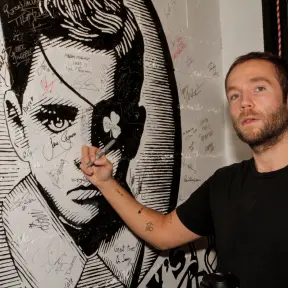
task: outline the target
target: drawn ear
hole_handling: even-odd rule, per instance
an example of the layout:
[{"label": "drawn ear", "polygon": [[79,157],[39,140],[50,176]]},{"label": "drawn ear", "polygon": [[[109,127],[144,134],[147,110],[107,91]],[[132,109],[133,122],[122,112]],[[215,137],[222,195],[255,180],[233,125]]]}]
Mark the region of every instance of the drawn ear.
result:
[{"label": "drawn ear", "polygon": [[25,133],[25,128],[23,124],[22,114],[20,105],[16,95],[13,91],[10,90],[5,93],[4,100],[4,106],[6,122],[11,142],[17,154],[22,161],[28,161],[24,159],[28,149],[28,140]]}]

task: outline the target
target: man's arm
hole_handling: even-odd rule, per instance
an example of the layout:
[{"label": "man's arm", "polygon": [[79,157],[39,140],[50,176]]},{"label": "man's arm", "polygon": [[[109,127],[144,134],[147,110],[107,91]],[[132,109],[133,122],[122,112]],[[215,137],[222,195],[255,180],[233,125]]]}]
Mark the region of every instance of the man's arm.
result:
[{"label": "man's arm", "polygon": [[[113,179],[112,174],[113,166],[104,155],[97,161],[95,156],[99,150],[94,147],[82,146],[82,155],[81,168],[88,180],[98,188],[106,199],[132,231],[141,238],[156,248],[162,250],[173,248],[200,238],[200,236],[192,232],[184,226],[178,217],[175,210],[169,214],[165,215],[154,210],[146,207],[141,204],[129,193]],[[91,168],[87,165],[91,160],[94,164]]]},{"label": "man's arm", "polygon": [[200,237],[199,235],[195,234],[185,227],[179,219],[175,210],[169,214],[164,215],[154,210],[141,205],[138,201],[113,179],[112,178],[107,181],[99,185],[98,188],[110,204],[116,211],[130,229],[141,238],[159,250],[164,250],[176,247],[194,240]]}]

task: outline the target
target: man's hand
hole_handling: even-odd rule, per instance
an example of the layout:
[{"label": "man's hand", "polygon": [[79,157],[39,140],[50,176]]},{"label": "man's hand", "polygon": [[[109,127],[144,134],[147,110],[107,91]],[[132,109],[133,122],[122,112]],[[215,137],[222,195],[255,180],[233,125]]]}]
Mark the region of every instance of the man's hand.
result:
[{"label": "man's hand", "polygon": [[[102,156],[98,159],[96,159],[96,154],[99,153],[99,149],[95,147],[91,146],[90,147],[86,146],[82,146],[82,152],[81,163],[80,167],[83,172],[85,176],[92,184],[96,186],[96,187],[102,183],[112,179],[113,166],[111,162],[105,157],[105,155]],[[90,167],[88,167],[88,162],[92,162],[94,165]]]},{"label": "man's hand", "polygon": [[[184,244],[194,240],[200,237],[186,228],[182,223],[178,217],[175,210],[168,214],[164,215],[161,213],[144,206],[140,203],[128,192],[122,187],[117,182],[112,176],[113,166],[104,155],[100,159],[96,160],[96,154],[100,151],[95,147],[82,146],[82,155],[81,168],[88,180],[99,189],[102,194],[109,203],[116,211],[126,224],[133,232],[156,248],[161,250],[173,248]],[[90,161],[94,163],[94,165],[90,167],[87,166]]]}]

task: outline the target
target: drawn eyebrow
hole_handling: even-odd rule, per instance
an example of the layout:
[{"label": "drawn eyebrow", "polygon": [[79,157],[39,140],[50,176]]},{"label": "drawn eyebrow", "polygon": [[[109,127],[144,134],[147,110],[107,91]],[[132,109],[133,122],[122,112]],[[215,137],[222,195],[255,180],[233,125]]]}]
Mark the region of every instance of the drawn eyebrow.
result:
[{"label": "drawn eyebrow", "polygon": [[49,104],[47,105],[41,105],[41,108],[34,114],[38,120],[42,121],[46,119],[47,119],[47,117],[51,118],[52,117],[57,117],[64,118],[71,121],[74,121],[78,113],[78,108],[72,106],[59,104]]}]

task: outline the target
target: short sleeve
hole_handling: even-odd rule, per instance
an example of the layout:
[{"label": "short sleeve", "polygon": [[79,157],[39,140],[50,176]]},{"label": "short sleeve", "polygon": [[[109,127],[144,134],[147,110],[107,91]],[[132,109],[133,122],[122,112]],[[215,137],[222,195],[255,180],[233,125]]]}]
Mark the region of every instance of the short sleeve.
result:
[{"label": "short sleeve", "polygon": [[184,226],[196,234],[202,236],[209,236],[214,234],[214,227],[212,218],[211,214],[210,203],[210,193],[211,191],[209,179],[201,185],[196,191],[192,193],[190,197],[184,202],[176,208],[176,212],[178,217]]}]

